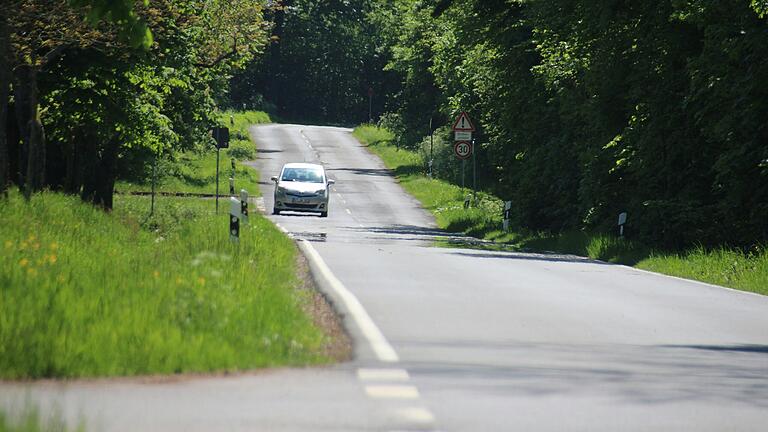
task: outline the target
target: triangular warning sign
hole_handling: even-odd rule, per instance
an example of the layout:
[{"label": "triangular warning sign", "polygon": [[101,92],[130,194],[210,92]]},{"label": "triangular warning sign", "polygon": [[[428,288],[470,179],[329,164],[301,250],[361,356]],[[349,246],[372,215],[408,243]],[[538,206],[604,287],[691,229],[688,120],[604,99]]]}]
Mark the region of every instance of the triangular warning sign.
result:
[{"label": "triangular warning sign", "polygon": [[475,128],[466,112],[461,112],[457,117],[452,127],[452,131],[475,131]]}]

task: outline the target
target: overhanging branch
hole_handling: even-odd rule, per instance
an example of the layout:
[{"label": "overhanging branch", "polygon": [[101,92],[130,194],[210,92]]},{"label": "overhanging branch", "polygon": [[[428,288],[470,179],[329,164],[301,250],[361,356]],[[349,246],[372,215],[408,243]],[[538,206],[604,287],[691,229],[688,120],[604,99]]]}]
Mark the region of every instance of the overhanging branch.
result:
[{"label": "overhanging branch", "polygon": [[215,59],[211,62],[205,63],[199,62],[194,64],[194,66],[202,68],[212,68],[227,59],[232,57],[237,54],[237,39],[235,36],[233,39],[233,45],[232,49],[228,52],[220,55]]}]

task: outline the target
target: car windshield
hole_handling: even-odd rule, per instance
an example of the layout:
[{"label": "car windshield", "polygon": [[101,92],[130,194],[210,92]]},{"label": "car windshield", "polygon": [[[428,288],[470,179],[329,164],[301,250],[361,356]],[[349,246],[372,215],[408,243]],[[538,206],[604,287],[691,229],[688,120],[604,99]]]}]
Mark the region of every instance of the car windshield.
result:
[{"label": "car windshield", "polygon": [[323,183],[323,173],[321,169],[313,168],[285,168],[282,175],[281,181],[303,182],[314,183]]}]

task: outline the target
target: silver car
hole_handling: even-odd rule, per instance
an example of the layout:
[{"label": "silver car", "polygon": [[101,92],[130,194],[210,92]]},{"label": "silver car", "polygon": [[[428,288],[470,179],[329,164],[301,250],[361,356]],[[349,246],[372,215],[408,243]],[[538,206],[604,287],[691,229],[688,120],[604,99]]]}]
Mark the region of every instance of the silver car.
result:
[{"label": "silver car", "polygon": [[321,217],[327,217],[330,191],[330,186],[334,184],[334,180],[328,179],[323,165],[304,163],[289,163],[284,165],[279,176],[274,176],[270,178],[275,184],[273,214],[278,214],[282,211],[314,212],[319,212]]}]

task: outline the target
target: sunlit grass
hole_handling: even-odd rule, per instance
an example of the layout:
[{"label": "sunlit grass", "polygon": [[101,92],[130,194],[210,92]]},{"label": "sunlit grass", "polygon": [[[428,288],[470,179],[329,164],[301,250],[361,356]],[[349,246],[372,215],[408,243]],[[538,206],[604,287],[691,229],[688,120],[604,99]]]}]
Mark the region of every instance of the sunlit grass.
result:
[{"label": "sunlit grass", "polygon": [[[491,242],[480,244],[468,244],[463,247],[502,250],[517,250],[573,254],[609,262],[631,265],[661,273],[693,279],[768,295],[768,251],[759,247],[749,254],[727,249],[706,250],[699,248],[689,252],[678,254],[654,252],[648,246],[610,234],[573,231],[555,234],[530,232],[513,226],[510,232],[502,232],[502,200],[490,194],[478,193],[478,200],[470,207],[465,209],[465,202],[472,192],[443,180],[431,179],[425,175],[423,159],[418,153],[397,148],[391,144],[391,134],[374,126],[364,125],[355,129],[354,135],[374,153],[380,157],[388,168],[392,169],[403,188],[421,202],[423,207],[434,214],[439,227],[451,232],[461,233]],[[456,243],[441,242],[440,246],[456,246]]]},{"label": "sunlit grass", "polygon": [[643,269],[686,278],[694,279],[715,284],[758,293],[768,296],[768,251],[762,248],[756,249],[748,254],[736,250],[720,249],[708,251],[701,248],[697,248],[684,254],[659,255],[654,254],[638,263],[638,267]]},{"label": "sunlit grass", "polygon": [[229,242],[227,214],[214,215],[211,200],[159,198],[153,219],[147,219],[149,204],[147,197],[117,197],[114,213],[108,214],[80,202],[77,198],[51,193],[36,194],[28,204],[14,192],[0,207],[0,378],[103,376],[239,370],[275,365],[300,365],[327,361],[319,352],[324,337],[302,310],[304,299],[294,288],[297,282],[294,269],[296,251],[292,242],[265,219],[254,214],[249,225],[242,227],[239,246]]},{"label": "sunlit grass", "polygon": [[[252,168],[244,165],[244,161],[256,159],[255,144],[250,140],[248,129],[250,125],[271,122],[267,113],[253,111],[243,112],[227,111],[220,115],[220,123],[230,128],[230,145],[228,149],[221,149],[219,156],[219,194],[224,195],[229,194],[229,179],[232,175],[232,159],[235,163],[234,184],[236,194],[243,188],[255,196],[259,194],[258,181],[258,173]],[[201,152],[190,151],[176,155],[172,160],[163,160],[158,162],[158,178],[156,190],[160,192],[214,194],[216,190],[216,149],[212,146]],[[117,181],[116,190],[120,192],[128,192],[132,191],[149,192],[152,186],[151,177],[141,182]]]}]

